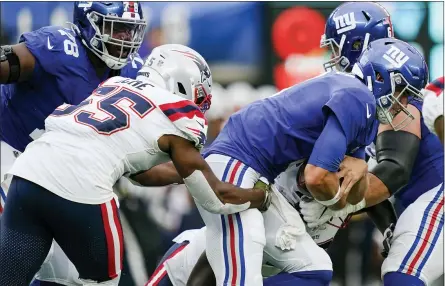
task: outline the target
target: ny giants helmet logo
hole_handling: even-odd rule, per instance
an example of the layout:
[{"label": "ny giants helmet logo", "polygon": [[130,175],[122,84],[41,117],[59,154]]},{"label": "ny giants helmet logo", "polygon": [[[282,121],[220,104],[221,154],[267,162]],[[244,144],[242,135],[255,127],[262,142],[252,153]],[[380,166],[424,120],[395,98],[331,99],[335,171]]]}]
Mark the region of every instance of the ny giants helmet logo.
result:
[{"label": "ny giants helmet logo", "polygon": [[410,58],[406,55],[396,47],[394,46],[390,46],[390,48],[383,56],[383,58],[387,60],[389,62],[396,68],[400,69],[409,59]]},{"label": "ny giants helmet logo", "polygon": [[333,18],[334,21],[336,26],[337,32],[339,34],[352,30],[356,28],[356,24],[355,17],[353,12],[351,12],[351,13],[338,16]]}]

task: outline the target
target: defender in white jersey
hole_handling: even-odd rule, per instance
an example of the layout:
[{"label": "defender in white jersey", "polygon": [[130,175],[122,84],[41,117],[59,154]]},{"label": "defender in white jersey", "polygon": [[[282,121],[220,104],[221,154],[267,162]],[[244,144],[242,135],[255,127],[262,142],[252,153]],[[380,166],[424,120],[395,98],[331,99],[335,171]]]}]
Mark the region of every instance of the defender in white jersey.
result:
[{"label": "defender in white jersey", "polygon": [[123,246],[122,233],[113,186],[122,175],[130,176],[137,181],[137,173],[151,169],[156,174],[156,166],[171,160],[179,173],[168,181],[162,181],[162,176],[154,176],[151,182],[140,182],[145,185],[183,181],[196,201],[205,209],[211,212],[228,214],[238,212],[251,207],[267,208],[270,201],[266,188],[245,190],[218,180],[199,153],[205,141],[207,125],[203,113],[210,105],[212,79],[208,66],[204,59],[192,49],[179,45],[165,45],[155,49],[136,80],[120,77],[114,77],[104,82],[84,101],[77,106],[63,105],[56,109],[45,121],[45,133],[38,139],[30,143],[9,172],[13,176],[1,224],[2,232],[0,243],[0,285],[24,285],[30,282],[44,260],[54,238],[77,268],[83,285],[118,285],[122,264]]}]

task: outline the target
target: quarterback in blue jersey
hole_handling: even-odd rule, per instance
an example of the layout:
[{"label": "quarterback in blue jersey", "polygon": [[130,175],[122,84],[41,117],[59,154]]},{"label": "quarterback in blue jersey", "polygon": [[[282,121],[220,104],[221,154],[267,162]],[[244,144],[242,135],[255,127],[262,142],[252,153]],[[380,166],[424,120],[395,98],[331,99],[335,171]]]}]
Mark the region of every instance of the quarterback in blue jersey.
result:
[{"label": "quarterback in blue jersey", "polygon": [[[378,125],[375,120],[376,106],[376,98],[363,81],[369,74],[365,73],[358,76],[332,72],[320,76],[289,88],[272,97],[253,103],[231,116],[216,140],[204,152],[207,162],[226,181],[247,186],[253,183],[255,178],[263,176],[272,181],[292,163],[296,161],[309,161],[304,173],[307,188],[317,201],[331,208],[342,208],[347,202],[341,191],[337,174],[340,165],[346,154],[364,161],[364,149],[375,137]],[[217,285],[262,285],[261,266],[266,237],[267,228],[263,223],[263,217],[260,212],[248,210],[239,214],[226,216],[215,216],[199,208],[207,227],[207,240],[206,251],[208,260],[215,274]],[[370,51],[376,58],[383,56],[384,50]],[[364,188],[367,184],[359,177],[360,181],[358,189]],[[330,279],[329,275],[321,276],[326,284]],[[353,205],[357,201],[348,201]],[[389,71],[384,75],[389,77]]]},{"label": "quarterback in blue jersey", "polygon": [[[443,274],[443,260],[435,254],[443,253],[443,238],[441,234],[443,228],[443,148],[438,138],[427,129],[422,114],[422,100],[411,100],[403,111],[396,115],[389,113],[385,109],[385,100],[380,100],[377,108],[381,123],[378,134],[374,141],[376,150],[371,150],[370,171],[369,175],[370,185],[362,205],[385,236],[384,246],[387,257],[382,267],[382,276],[385,285],[428,285]],[[393,58],[392,62],[394,66],[409,66],[400,72],[402,76],[393,75],[388,83],[399,83],[406,88],[404,92],[418,95],[428,79],[428,70],[423,59],[415,61],[403,50],[391,50],[384,59],[389,59],[397,53],[397,61]],[[302,206],[305,219],[311,227],[315,227],[325,222],[329,218],[355,212],[347,208],[338,212],[327,211],[322,218],[316,217],[326,208],[318,204],[319,210],[303,201]],[[347,3],[334,10],[332,17],[339,17],[337,13],[340,9],[340,14],[359,13],[365,8],[362,3]],[[391,213],[391,205],[386,199],[393,195],[405,209],[395,225],[396,215]],[[355,62],[357,58],[346,50],[339,53],[350,62]],[[386,102],[394,102],[390,92],[386,97]],[[378,45],[385,41],[391,42],[396,40],[386,39],[370,45]],[[352,42],[348,34],[344,42]],[[382,79],[382,88],[386,80]],[[384,212],[390,214],[385,217]],[[356,9],[350,9],[355,5]],[[356,34],[360,34],[359,29]]]},{"label": "quarterback in blue jersey", "polygon": [[[73,22],[70,29],[54,26],[44,27],[38,30],[23,34],[16,45],[0,47],[0,114],[0,135],[2,154],[2,175],[8,171],[15,159],[26,147],[31,142],[44,132],[44,119],[63,103],[76,105],[83,101],[100,83],[113,76],[120,75],[134,79],[143,62],[137,52],[142,43],[146,24],[140,4],[136,2],[74,2]],[[42,280],[48,279],[52,282],[64,283],[71,270],[65,268],[64,273],[57,274],[62,280],[49,276],[53,275],[52,268],[61,265],[60,260],[51,264],[52,257],[57,255],[50,254],[37,277]],[[0,206],[1,213],[1,200],[5,200],[5,192],[9,186],[7,180],[2,183]],[[64,256],[59,247],[55,244],[55,252]],[[45,273],[45,266],[50,270]],[[60,269],[69,267],[65,265]]]}]

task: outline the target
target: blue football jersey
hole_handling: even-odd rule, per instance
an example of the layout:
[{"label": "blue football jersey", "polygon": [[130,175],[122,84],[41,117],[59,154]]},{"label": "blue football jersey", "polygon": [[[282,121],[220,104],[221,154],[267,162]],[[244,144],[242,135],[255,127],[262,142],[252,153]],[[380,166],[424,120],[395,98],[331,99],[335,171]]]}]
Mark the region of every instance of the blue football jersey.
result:
[{"label": "blue football jersey", "polygon": [[372,94],[362,82],[353,76],[342,73],[332,72],[327,73],[284,90],[274,96],[252,103],[231,116],[221,132],[216,139],[204,152],[204,156],[215,153],[230,156],[241,161],[272,181],[292,162],[309,158],[313,150],[315,142],[323,130],[328,116],[334,114],[339,122],[347,140],[346,153],[351,154],[359,148],[363,148],[372,142],[376,134],[378,126],[375,122],[376,103]]},{"label": "blue football jersey", "polygon": [[[438,137],[429,131],[421,117],[421,139],[418,153],[414,165],[408,185],[395,194],[396,199],[399,199],[404,207],[408,206],[416,200],[420,196],[426,192],[444,182],[444,155],[443,146]],[[420,101],[413,101],[412,104],[421,112],[423,103]]]},{"label": "blue football jersey", "polygon": [[[59,106],[64,103],[77,105],[92,93],[97,86],[111,75],[111,70],[106,71],[102,77],[98,77],[95,70],[87,54],[88,49],[83,45],[80,38],[71,30],[56,26],[49,26],[22,35],[19,41],[24,43],[35,58],[35,68],[30,80],[16,84],[0,85],[1,102],[0,133],[0,139],[20,151],[24,151],[25,147],[33,140],[32,135],[44,129],[44,120]],[[143,63],[142,59],[136,57],[120,71],[120,76],[135,78]]]}]

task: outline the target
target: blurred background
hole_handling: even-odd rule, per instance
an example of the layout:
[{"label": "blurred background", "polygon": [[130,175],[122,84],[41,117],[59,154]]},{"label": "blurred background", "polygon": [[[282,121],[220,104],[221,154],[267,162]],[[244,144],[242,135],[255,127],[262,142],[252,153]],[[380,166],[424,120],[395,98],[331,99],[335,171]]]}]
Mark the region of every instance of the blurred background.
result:
[{"label": "blurred background", "polygon": [[[342,2],[325,2],[146,2],[142,4],[148,23],[145,43],[140,50],[141,57],[147,56],[153,48],[161,44],[172,43],[187,45],[201,53],[210,65],[214,82],[212,107],[206,115],[209,121],[208,144],[215,138],[229,115],[250,102],[272,95],[277,91],[317,75],[323,72],[322,63],[330,56],[327,51],[319,48],[320,38],[323,33],[325,18]],[[128,194],[121,197],[121,214],[125,235],[126,254],[125,259],[126,270],[121,280],[121,286],[143,285],[153,271],[158,260],[170,246],[174,237],[185,229],[200,228],[203,224],[192,200],[183,186],[171,186],[164,188],[142,188],[128,186]],[[365,216],[355,217],[348,227],[340,231],[329,251],[334,265],[334,286],[380,285],[380,267],[382,260],[380,254],[381,236]],[[431,80],[444,74],[443,56],[444,2],[382,2],[391,15],[396,37],[412,44],[424,55],[429,66]],[[0,44],[15,44],[22,33],[50,25],[65,26],[72,18],[72,2],[0,2]]]}]

